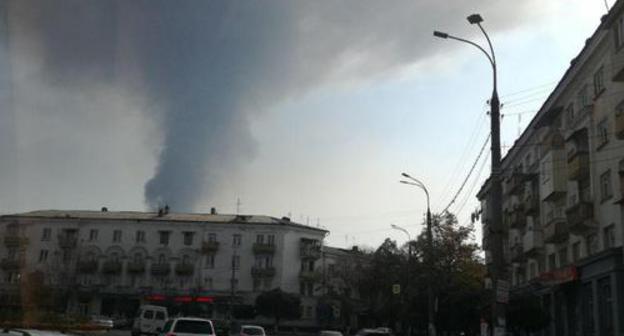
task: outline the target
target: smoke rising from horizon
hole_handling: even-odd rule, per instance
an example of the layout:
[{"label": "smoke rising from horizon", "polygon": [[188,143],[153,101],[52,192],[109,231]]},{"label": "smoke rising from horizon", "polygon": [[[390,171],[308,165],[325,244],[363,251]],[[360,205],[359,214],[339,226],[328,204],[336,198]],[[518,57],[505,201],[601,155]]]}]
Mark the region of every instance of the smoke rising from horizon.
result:
[{"label": "smoke rising from horizon", "polygon": [[[35,95],[47,98],[37,107],[27,106],[31,114],[46,113],[70,122],[85,122],[85,115],[130,109],[140,111],[143,117],[157,123],[161,138],[151,140],[159,145],[154,173],[144,185],[145,202],[150,209],[167,204],[175,211],[194,211],[224,181],[236,179],[238,169],[253,158],[256,145],[249,131],[249,119],[268,110],[281,100],[304,94],[313,88],[334,81],[370,80],[379,75],[418,63],[438,52],[430,33],[435,28],[469,31],[462,19],[477,7],[485,13],[493,30],[507,29],[520,22],[523,13],[530,13],[537,1],[505,3],[484,0],[441,5],[436,1],[401,1],[390,7],[387,2],[359,0],[337,2],[152,0],[124,1],[67,0],[57,1],[34,1],[14,0],[9,3],[9,50],[14,90],[37,90],[20,96]],[[18,95],[12,105],[17,118],[26,105]]]}]

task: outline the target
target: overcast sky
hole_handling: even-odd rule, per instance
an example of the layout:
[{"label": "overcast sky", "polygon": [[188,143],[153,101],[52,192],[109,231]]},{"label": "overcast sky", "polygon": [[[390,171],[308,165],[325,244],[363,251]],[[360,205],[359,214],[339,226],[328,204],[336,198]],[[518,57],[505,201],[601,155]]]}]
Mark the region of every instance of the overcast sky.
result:
[{"label": "overcast sky", "polygon": [[[432,212],[440,211],[451,201],[485,141],[489,126],[486,103],[491,91],[491,70],[485,58],[474,48],[449,40],[434,39],[431,32],[436,29],[485,43],[477,28],[466,23],[466,15],[481,12],[496,49],[499,66],[499,90],[503,107],[503,145],[511,145],[596,27],[606,10],[603,1],[571,0],[479,1],[318,1],[155,1],[115,2],[64,0],[44,5],[38,1],[14,0],[2,3],[0,47],[0,158],[0,212],[9,213],[40,209],[77,209],[146,210],[167,203],[176,211],[208,212],[212,206],[222,213],[235,213],[240,198],[240,213],[282,216],[330,230],[328,241],[333,246],[378,245],[386,236],[404,242],[404,234],[390,229],[392,222],[418,234],[426,204],[423,192],[398,183],[401,171],[422,179],[431,192]],[[450,209],[465,225],[478,205],[474,196],[489,170],[488,146],[472,177]]]}]

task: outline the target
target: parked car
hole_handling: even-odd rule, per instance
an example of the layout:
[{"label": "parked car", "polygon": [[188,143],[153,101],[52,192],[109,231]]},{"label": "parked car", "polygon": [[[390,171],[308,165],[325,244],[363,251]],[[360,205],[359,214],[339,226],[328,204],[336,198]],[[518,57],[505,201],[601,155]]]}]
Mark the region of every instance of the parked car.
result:
[{"label": "parked car", "polygon": [[144,334],[151,335],[157,335],[163,328],[168,318],[168,313],[167,308],[159,306],[149,305],[142,305],[139,309],[133,323],[131,334],[133,336],[139,336]]},{"label": "parked car", "polygon": [[387,330],[373,329],[360,329],[356,334],[356,336],[391,336],[392,334],[386,331]]},{"label": "parked car", "polygon": [[264,328],[260,326],[252,325],[242,325],[232,328],[232,329],[230,333],[232,336],[236,335],[241,336],[266,336],[266,334]]},{"label": "parked car", "polygon": [[113,329],[114,325],[114,323],[112,319],[107,317],[101,316],[95,316],[95,315],[91,317],[90,323],[93,325],[104,328],[108,330]]},{"label": "parked car", "polygon": [[173,335],[178,336],[194,336],[198,335],[207,336],[216,336],[215,329],[213,323],[207,319],[186,317],[184,318],[177,318],[169,320],[166,322],[160,333],[161,336]]},{"label": "parked car", "polygon": [[342,332],[338,331],[330,330],[322,330],[319,332],[319,336],[343,336]]}]

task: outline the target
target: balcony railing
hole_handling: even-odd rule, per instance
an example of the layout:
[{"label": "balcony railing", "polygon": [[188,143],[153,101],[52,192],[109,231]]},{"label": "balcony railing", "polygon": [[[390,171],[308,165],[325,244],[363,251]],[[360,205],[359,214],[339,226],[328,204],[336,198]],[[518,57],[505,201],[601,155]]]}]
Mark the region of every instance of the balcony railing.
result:
[{"label": "balcony railing", "polygon": [[25,246],[28,242],[28,238],[24,237],[20,237],[18,234],[14,233],[7,233],[7,234],[4,238],[4,243],[6,247],[16,247]]},{"label": "balcony railing", "polygon": [[263,243],[254,243],[253,246],[253,250],[254,254],[273,254],[275,251],[275,245]]},{"label": "balcony railing", "polygon": [[577,151],[569,155],[568,160],[568,180],[579,180],[589,176],[589,156],[587,152],[581,151]]},{"label": "balcony railing", "polygon": [[566,216],[569,226],[570,231],[575,234],[581,234],[587,231],[596,227],[592,220],[593,216],[593,202],[579,202],[566,210]]},{"label": "balcony railing", "polygon": [[202,244],[202,253],[207,254],[212,254],[217,252],[219,248],[219,242],[217,241],[203,241]]},{"label": "balcony railing", "polygon": [[103,263],[102,268],[102,273],[105,274],[113,275],[120,274],[122,270],[122,266],[121,262],[113,260],[108,260]]},{"label": "balcony railing", "polygon": [[273,267],[263,268],[254,266],[253,268],[252,266],[251,273],[252,277],[257,278],[270,278],[275,276],[276,272],[275,268]]},{"label": "balcony railing", "polygon": [[175,273],[180,276],[189,276],[193,275],[194,271],[194,264],[180,263],[176,265],[175,269]]},{"label": "balcony railing", "polygon": [[512,211],[509,215],[509,223],[511,228],[523,228],[526,224],[526,216],[523,211],[518,210],[517,210]]},{"label": "balcony railing", "polygon": [[525,183],[527,177],[522,173],[518,172],[514,172],[509,178],[507,184],[508,192],[511,194],[517,195],[523,192],[524,190],[524,181]]},{"label": "balcony railing", "polygon": [[565,217],[557,215],[547,215],[547,222],[543,227],[544,243],[559,243],[564,241],[568,239],[569,235],[569,230],[566,219]]},{"label": "balcony railing", "polygon": [[523,237],[523,250],[524,254],[528,257],[532,257],[537,255],[543,252],[544,243],[543,236],[541,231],[533,230],[527,230]]},{"label": "balcony railing", "polygon": [[146,269],[146,265],[145,261],[131,261],[127,263],[127,271],[128,273],[139,274],[144,273]]},{"label": "balcony railing", "polygon": [[301,280],[314,282],[318,282],[322,280],[322,275],[321,273],[317,271],[301,270],[299,276]]},{"label": "balcony railing", "polygon": [[0,268],[6,271],[10,271],[17,270],[23,267],[23,261],[18,259],[13,259],[5,258],[0,261]]},{"label": "balcony railing", "polygon": [[539,212],[539,200],[537,196],[537,193],[533,192],[530,192],[525,195],[523,202],[524,206],[524,210],[526,214],[534,214]]},{"label": "balcony railing", "polygon": [[59,235],[58,238],[58,246],[64,249],[71,249],[76,248],[77,244],[77,237],[72,235]]},{"label": "balcony railing", "polygon": [[511,246],[511,257],[512,261],[518,262],[523,261],[525,256],[524,255],[523,247],[521,243],[517,243]]},{"label": "balcony railing", "polygon": [[321,249],[319,245],[306,244],[302,244],[300,248],[300,257],[303,259],[319,259],[321,255]]},{"label": "balcony railing", "polygon": [[79,273],[87,274],[91,274],[97,272],[98,268],[98,264],[97,260],[83,260],[77,262],[76,268]]},{"label": "balcony railing", "polygon": [[151,269],[151,274],[155,276],[165,276],[169,274],[171,269],[170,264],[166,263],[164,264],[152,264]]},{"label": "balcony railing", "polygon": [[615,132],[617,139],[623,140],[624,138],[624,112],[617,112],[615,116]]}]

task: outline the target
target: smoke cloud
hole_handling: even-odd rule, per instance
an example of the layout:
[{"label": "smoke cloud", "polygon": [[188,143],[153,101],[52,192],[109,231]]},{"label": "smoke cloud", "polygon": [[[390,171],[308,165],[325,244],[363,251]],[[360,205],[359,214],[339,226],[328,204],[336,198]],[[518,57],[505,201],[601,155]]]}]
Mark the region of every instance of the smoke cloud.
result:
[{"label": "smoke cloud", "polygon": [[17,93],[1,118],[12,121],[24,111],[24,102],[36,97],[44,101],[38,106],[28,105],[27,111],[34,117],[39,113],[57,118],[70,125],[76,120],[85,121],[84,114],[93,116],[92,122],[103,122],[108,116],[122,120],[128,117],[122,111],[139,111],[145,119],[156,123],[160,132],[155,170],[144,186],[145,202],[150,209],[167,203],[176,211],[193,211],[202,197],[209,197],[220,181],[236,179],[236,169],[253,159],[256,145],[249,132],[249,119],[284,99],[303,94],[316,87],[332,81],[374,80],[377,76],[423,61],[437,52],[431,33],[434,27],[466,32],[465,16],[478,9],[485,15],[492,30],[509,29],[536,12],[536,1],[455,1],[442,4],[438,1],[387,1],[365,0],[331,1],[253,1],[157,0],[115,1],[81,0],[42,1],[12,0],[3,8],[9,33],[0,37],[9,50],[0,56],[0,68],[10,67],[12,71],[8,87]]}]

